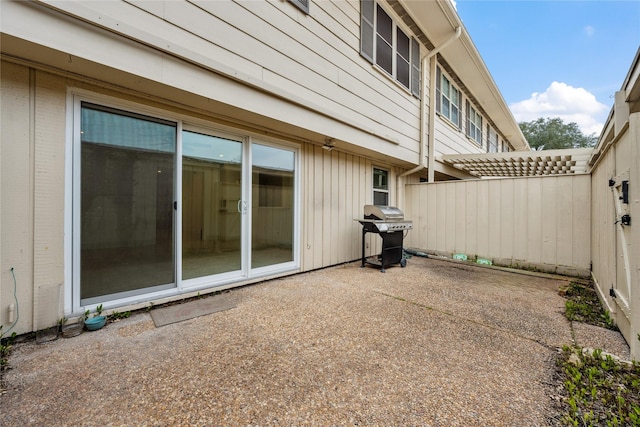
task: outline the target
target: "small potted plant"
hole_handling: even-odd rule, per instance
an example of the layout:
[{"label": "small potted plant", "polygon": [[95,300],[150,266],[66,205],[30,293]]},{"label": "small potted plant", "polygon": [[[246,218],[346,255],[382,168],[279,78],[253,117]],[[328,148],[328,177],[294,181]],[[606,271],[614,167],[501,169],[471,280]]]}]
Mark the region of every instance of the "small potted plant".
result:
[{"label": "small potted plant", "polygon": [[87,330],[92,331],[98,330],[105,326],[106,322],[106,316],[101,315],[103,308],[102,303],[96,307],[94,317],[89,317],[90,312],[88,309],[85,313],[85,319],[84,324]]}]

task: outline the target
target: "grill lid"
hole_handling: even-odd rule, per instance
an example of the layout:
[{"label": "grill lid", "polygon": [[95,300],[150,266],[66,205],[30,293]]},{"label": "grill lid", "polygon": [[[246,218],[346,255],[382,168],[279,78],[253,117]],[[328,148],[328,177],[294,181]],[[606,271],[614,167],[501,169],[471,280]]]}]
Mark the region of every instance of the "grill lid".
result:
[{"label": "grill lid", "polygon": [[364,205],[364,219],[370,219],[388,221],[400,221],[404,220],[404,215],[402,211],[396,207],[388,206],[368,205]]}]

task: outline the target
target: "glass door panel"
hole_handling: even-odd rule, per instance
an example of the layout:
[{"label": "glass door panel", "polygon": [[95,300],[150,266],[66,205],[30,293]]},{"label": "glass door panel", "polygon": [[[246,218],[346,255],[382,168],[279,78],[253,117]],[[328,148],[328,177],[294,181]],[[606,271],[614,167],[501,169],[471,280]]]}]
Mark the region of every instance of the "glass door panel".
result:
[{"label": "glass door panel", "polygon": [[81,143],[80,222],[81,226],[80,249],[80,298],[83,305],[111,299],[116,295],[122,296],[140,294],[155,287],[168,288],[175,286],[174,271],[174,169],[176,142],[176,124],[91,104],[83,103],[81,109]]},{"label": "glass door panel", "polygon": [[182,280],[241,270],[242,250],[241,240],[242,236],[242,142],[184,130],[182,134],[183,147],[182,168]]},{"label": "glass door panel", "polygon": [[252,148],[252,200],[251,207],[252,211],[251,222],[251,268],[256,268],[294,261],[293,247],[294,231],[294,189],[295,157],[293,151],[253,143]]}]

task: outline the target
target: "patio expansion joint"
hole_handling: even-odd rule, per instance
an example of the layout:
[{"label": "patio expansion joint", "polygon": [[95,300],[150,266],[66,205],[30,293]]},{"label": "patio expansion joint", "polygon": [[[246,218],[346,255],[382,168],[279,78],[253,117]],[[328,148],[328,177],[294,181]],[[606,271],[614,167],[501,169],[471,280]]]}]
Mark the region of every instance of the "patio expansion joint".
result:
[{"label": "patio expansion joint", "polygon": [[[457,315],[450,311],[442,310],[414,301],[412,301],[402,297],[378,291],[373,291],[387,297],[427,310],[436,312],[463,320],[467,322],[500,332],[522,339],[536,343],[547,349],[556,351],[560,347],[549,344],[541,340],[516,333],[510,330],[503,329],[489,324],[472,319]],[[575,343],[575,339],[572,335],[572,338]],[[571,328],[572,333],[573,335],[573,328]]]}]

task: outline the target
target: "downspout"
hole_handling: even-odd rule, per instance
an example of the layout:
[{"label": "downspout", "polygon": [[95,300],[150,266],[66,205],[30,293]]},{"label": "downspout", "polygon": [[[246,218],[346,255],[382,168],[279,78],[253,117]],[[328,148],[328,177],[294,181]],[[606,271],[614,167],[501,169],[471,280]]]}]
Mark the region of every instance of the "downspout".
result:
[{"label": "downspout", "polygon": [[435,94],[436,90],[435,86],[436,72],[436,54],[460,37],[462,30],[461,26],[457,26],[454,35],[439,46],[429,52],[421,58],[422,82],[426,86],[426,65],[428,60],[430,60],[430,83],[429,93],[431,104],[428,112],[429,116],[428,134],[425,138],[425,124],[427,117],[427,112],[425,94],[425,90],[421,90],[420,127],[419,162],[417,166],[398,175],[397,180],[397,189],[399,195],[400,179],[404,177],[427,168],[425,161],[424,150],[425,144],[427,144],[429,161],[428,170],[428,182],[434,182],[434,151],[433,147],[434,143],[435,117]]},{"label": "downspout", "polygon": [[427,182],[431,183],[435,181],[435,156],[434,152],[435,138],[435,123],[436,107],[435,109],[436,101],[436,83],[435,85],[436,78],[437,56],[433,54],[430,58],[430,76],[432,84],[430,86],[430,100],[432,100],[429,110],[429,115],[427,143],[428,151],[428,178]]}]

